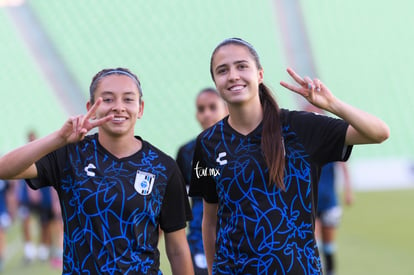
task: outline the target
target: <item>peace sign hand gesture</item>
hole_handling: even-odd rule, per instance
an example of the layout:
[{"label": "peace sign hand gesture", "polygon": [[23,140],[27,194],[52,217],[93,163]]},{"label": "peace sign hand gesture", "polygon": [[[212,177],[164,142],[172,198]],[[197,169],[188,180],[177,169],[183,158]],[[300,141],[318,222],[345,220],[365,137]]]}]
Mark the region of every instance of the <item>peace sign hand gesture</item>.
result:
[{"label": "peace sign hand gesture", "polygon": [[280,82],[280,85],[302,96],[310,103],[320,108],[325,110],[330,111],[333,101],[334,103],[335,98],[328,88],[318,79],[313,80],[308,77],[307,76],[303,78],[296,73],[293,69],[289,68],[288,67],[287,71],[292,78],[299,84],[299,86],[290,84],[283,81]]},{"label": "peace sign hand gesture", "polygon": [[83,140],[86,135],[90,130],[103,124],[112,119],[113,119],[113,115],[109,115],[99,119],[95,119],[95,114],[97,109],[102,102],[102,98],[98,98],[85,115],[81,115],[69,118],[62,127],[59,131],[59,135],[68,143],[74,143]]}]

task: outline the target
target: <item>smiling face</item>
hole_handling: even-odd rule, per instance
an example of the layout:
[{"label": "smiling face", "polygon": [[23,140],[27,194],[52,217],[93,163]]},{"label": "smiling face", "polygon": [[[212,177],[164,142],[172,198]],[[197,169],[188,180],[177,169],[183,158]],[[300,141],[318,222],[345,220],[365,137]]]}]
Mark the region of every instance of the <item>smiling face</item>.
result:
[{"label": "smiling face", "polygon": [[246,46],[233,44],[227,44],[217,49],[214,54],[212,60],[212,75],[217,89],[225,101],[230,105],[236,105],[243,104],[252,100],[253,99],[258,99],[259,84],[263,82],[263,70],[258,68],[254,58]]},{"label": "smiling face", "polygon": [[[127,75],[111,74],[100,79],[98,84],[94,93],[94,101],[100,97],[104,100],[102,102],[96,111],[96,118],[101,118],[111,114],[115,117],[110,121],[102,125],[99,130],[99,134],[105,134],[111,136],[115,136],[134,135],[134,129],[136,120],[142,117],[144,104],[142,100],[140,100],[140,94],[136,82]],[[87,107],[88,111],[92,105],[89,101]]]}]

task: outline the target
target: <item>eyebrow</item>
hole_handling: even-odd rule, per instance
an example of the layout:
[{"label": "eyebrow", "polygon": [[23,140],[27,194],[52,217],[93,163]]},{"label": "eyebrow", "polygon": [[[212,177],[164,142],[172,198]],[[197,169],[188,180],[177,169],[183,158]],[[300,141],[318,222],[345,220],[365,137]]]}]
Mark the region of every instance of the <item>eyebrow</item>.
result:
[{"label": "eyebrow", "polygon": [[[238,60],[232,63],[233,64],[237,64],[235,65],[242,63],[248,63],[248,60]],[[227,64],[222,64],[218,66],[217,65],[216,70],[223,67],[227,66]]]},{"label": "eyebrow", "polygon": [[[112,95],[116,92],[111,91],[103,91],[101,95]],[[122,95],[128,95],[132,94],[133,95],[137,93],[133,91],[125,91],[127,92],[122,92]],[[139,91],[138,94],[139,96]]]}]

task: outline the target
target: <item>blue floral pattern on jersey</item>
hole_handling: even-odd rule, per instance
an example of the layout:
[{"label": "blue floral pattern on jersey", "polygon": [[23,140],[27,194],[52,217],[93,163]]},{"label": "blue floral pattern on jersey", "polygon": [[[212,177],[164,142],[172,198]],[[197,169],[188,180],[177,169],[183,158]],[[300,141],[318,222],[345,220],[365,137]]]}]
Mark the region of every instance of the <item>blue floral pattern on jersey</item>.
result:
[{"label": "blue floral pattern on jersey", "polygon": [[[201,136],[201,145],[206,164],[220,170],[220,176],[214,178],[219,202],[218,215],[218,226],[215,261],[213,267],[213,274],[308,274],[321,274],[321,265],[314,238],[312,218],[312,203],[313,197],[311,179],[311,166],[309,162],[309,157],[294,131],[287,125],[283,129],[286,162],[285,173],[285,180],[286,192],[280,190],[273,184],[268,184],[268,173],[260,146],[261,136],[261,128],[257,129],[252,133],[246,136],[236,134],[226,128],[226,124],[222,121]],[[219,166],[215,160],[220,152],[226,152],[227,165]]]},{"label": "blue floral pattern on jersey", "polygon": [[[90,274],[99,273],[116,274],[121,272],[125,274],[161,274],[154,259],[158,259],[159,253],[156,246],[158,238],[158,219],[167,182],[166,167],[158,160],[159,156],[157,152],[150,150],[143,152],[140,158],[126,160],[118,160],[99,149],[96,140],[93,139],[76,147],[74,152],[68,151],[69,160],[62,173],[61,188],[61,196],[68,198],[62,200],[62,213],[66,225],[73,228],[71,235],[65,229],[64,242],[64,263],[63,274],[84,273],[87,265]],[[133,189],[137,171],[141,171],[155,175],[157,182],[148,196],[142,196]],[[79,249],[90,252],[79,255]],[[85,167],[89,167],[89,174],[85,172]],[[95,266],[96,271],[91,270],[90,266]],[[96,152],[92,157],[89,152]],[[99,268],[96,262],[102,263]],[[143,198],[137,199],[138,195]]]}]

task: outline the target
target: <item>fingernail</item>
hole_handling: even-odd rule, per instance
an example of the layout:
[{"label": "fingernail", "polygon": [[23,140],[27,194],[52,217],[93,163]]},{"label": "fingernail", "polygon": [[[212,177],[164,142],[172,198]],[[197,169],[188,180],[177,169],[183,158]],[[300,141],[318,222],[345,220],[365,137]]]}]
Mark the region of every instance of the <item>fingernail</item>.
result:
[{"label": "fingernail", "polygon": [[320,88],[319,87],[315,90],[318,92],[320,92]]},{"label": "fingernail", "polygon": [[308,84],[308,89],[311,90],[312,88],[312,86],[309,82]]}]

